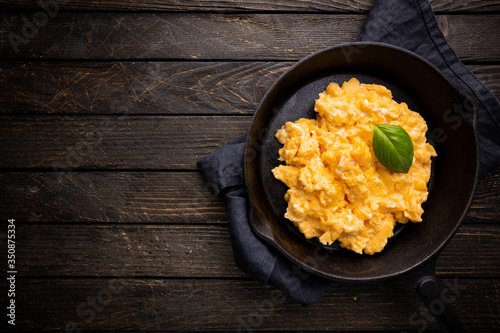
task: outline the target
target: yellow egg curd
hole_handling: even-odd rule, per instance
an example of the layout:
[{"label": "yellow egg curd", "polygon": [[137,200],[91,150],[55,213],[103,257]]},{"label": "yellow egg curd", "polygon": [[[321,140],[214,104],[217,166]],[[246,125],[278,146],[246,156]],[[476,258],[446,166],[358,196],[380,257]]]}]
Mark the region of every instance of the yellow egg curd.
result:
[{"label": "yellow egg curd", "polygon": [[[322,244],[330,245],[337,239],[341,246],[357,253],[373,254],[381,251],[385,246],[389,237],[393,235],[395,223],[420,222],[423,211],[421,205],[428,197],[427,184],[430,178],[432,156],[436,156],[435,150],[426,140],[427,123],[418,113],[410,110],[406,103],[398,103],[392,99],[392,92],[384,86],[373,84],[361,84],[355,77],[341,86],[331,82],[316,101],[314,109],[318,119],[300,119],[295,122],[287,122],[276,132],[276,137],[283,146],[279,151],[279,160],[287,163],[272,169],[274,176],[289,187],[284,197],[288,204],[285,217],[294,223],[307,239],[317,237]],[[373,128],[369,121],[378,124],[391,124],[401,126],[410,135],[414,148],[413,163],[408,173],[394,173],[386,169],[376,158],[372,148]]]}]

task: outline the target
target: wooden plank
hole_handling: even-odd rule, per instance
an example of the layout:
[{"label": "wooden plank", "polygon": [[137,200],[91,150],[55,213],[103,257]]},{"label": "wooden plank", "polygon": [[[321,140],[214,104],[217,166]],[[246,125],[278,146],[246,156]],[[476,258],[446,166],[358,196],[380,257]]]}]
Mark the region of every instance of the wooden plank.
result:
[{"label": "wooden plank", "polygon": [[[49,276],[69,276],[74,277],[113,276],[113,272],[121,270],[123,275],[139,277],[175,277],[179,278],[222,277],[244,277],[243,273],[237,269],[233,259],[229,231],[227,226],[173,225],[94,225],[90,224],[72,225],[65,224],[49,225],[17,223],[16,234],[17,251],[16,256],[19,275],[24,277]],[[463,225],[439,257],[437,269],[438,275],[447,276],[500,277],[500,268],[498,243],[500,239],[500,225]]]},{"label": "wooden plank", "polygon": [[[83,331],[209,331],[264,331],[269,330],[292,331],[302,328],[311,331],[365,330],[382,331],[394,331],[423,329],[438,330],[437,325],[429,315],[418,295],[403,281],[358,284],[350,283],[334,283],[319,302],[309,307],[304,307],[290,300],[274,289],[266,289],[254,281],[243,280],[135,279],[118,277],[109,279],[50,279],[18,279],[16,287],[23,291],[17,296],[16,330]],[[441,287],[453,286],[457,297],[449,289],[445,294],[468,332],[495,331],[499,324],[498,305],[500,301],[500,286],[498,280],[480,279],[441,279]]]},{"label": "wooden plank", "polygon": [[253,114],[268,88],[291,64],[278,62],[122,62],[118,63],[26,62],[5,62],[0,65],[0,82],[9,83],[0,85],[0,113],[15,114],[125,114]]},{"label": "wooden plank", "polygon": [[219,277],[245,277],[243,273],[234,264],[229,233],[227,226],[144,225],[56,225],[22,224],[17,223],[17,265],[20,276],[71,276],[76,277],[113,276],[115,271],[120,271],[121,275],[141,277],[191,277],[196,278]]},{"label": "wooden plank", "polygon": [[[3,59],[93,59],[135,59],[206,59],[297,60],[315,51],[340,43],[354,41],[365,19],[366,15],[322,14],[232,14],[192,13],[136,13],[76,13],[61,13],[47,20],[44,27],[34,28],[30,31],[24,26],[27,19],[24,14],[8,13],[0,23],[0,31],[9,32],[0,36]],[[451,15],[439,20],[447,22],[443,27],[447,39],[462,61],[500,61],[500,22],[497,15]]]},{"label": "wooden plank", "polygon": [[195,169],[196,161],[212,152],[223,144],[245,133],[250,125],[251,117],[181,116],[122,116],[31,116],[0,117],[0,168],[50,168],[55,171],[77,168],[106,168],[121,169],[125,168],[158,169]]},{"label": "wooden plank", "polygon": [[[101,10],[110,10],[129,11],[133,10],[164,11],[187,11],[191,10],[200,11],[219,11],[223,12],[240,11],[279,11],[302,12],[366,12],[371,8],[373,1],[369,0],[346,1],[332,0],[318,0],[313,2],[304,0],[285,0],[268,2],[256,1],[223,0],[211,1],[186,1],[162,0],[148,1],[126,0],[109,0],[96,2],[88,0],[72,0],[70,1],[57,1],[59,10],[80,10],[84,11]],[[497,1],[465,0],[451,0],[445,1],[429,0],[434,11],[448,11],[455,12],[472,11],[477,12],[499,10],[500,5]],[[4,0],[2,5],[7,9],[22,9],[41,10],[40,5],[28,0]]]},{"label": "wooden plank", "polygon": [[478,182],[473,200],[467,216],[466,221],[472,222],[472,220],[479,220],[484,223],[484,222],[489,221],[494,223],[498,223],[500,215],[500,168],[498,168],[491,172]]},{"label": "wooden plank", "polygon": [[[271,85],[294,62],[120,62],[116,63],[28,62],[0,62],[0,78],[5,84],[0,85],[0,113],[9,114],[199,114],[253,114],[265,93]],[[500,65],[472,65],[468,66],[499,100],[500,98]]]},{"label": "wooden plank", "polygon": [[124,222],[147,223],[212,223],[226,223],[227,217],[223,200],[212,195],[203,178],[198,172],[79,172],[14,173],[0,173],[1,195],[0,216],[16,218],[17,221],[34,222]]},{"label": "wooden plank", "polygon": [[[222,199],[214,197],[210,192],[202,176],[194,172],[54,172],[2,172],[0,176],[1,191],[0,196],[0,216],[26,222],[99,222],[170,223],[226,223],[227,219],[225,205]],[[500,219],[500,168],[481,180],[466,218],[466,223],[498,223]]]},{"label": "wooden plank", "polygon": [[463,275],[481,277],[493,276],[497,277],[500,272],[500,268],[499,255],[492,254],[497,250],[492,249],[498,246],[500,239],[500,230],[498,223],[490,225],[484,224],[474,225],[466,224],[461,226],[450,242],[439,256],[436,271],[438,275],[449,276]]}]

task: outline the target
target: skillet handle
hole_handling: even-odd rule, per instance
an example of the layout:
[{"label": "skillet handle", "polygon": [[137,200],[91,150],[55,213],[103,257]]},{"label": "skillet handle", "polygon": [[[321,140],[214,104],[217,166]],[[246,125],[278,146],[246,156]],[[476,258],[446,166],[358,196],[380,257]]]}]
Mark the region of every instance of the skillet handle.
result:
[{"label": "skillet handle", "polygon": [[415,271],[406,276],[406,279],[410,281],[417,292],[444,332],[455,333],[466,332],[449,304],[453,301],[445,292],[445,290],[441,290],[437,282],[436,277],[435,270],[437,259],[436,257]]}]

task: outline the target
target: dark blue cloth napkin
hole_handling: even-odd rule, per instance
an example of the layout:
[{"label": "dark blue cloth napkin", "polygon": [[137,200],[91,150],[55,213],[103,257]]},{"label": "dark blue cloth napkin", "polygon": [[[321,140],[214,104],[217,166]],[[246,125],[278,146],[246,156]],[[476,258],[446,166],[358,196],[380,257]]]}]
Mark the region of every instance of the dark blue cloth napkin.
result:
[{"label": "dark blue cloth napkin", "polygon": [[[491,93],[459,60],[443,36],[427,0],[376,0],[358,37],[358,41],[371,41],[387,43],[403,47],[420,55],[428,60],[441,70],[457,87],[471,96],[474,100],[478,109],[478,133],[481,151],[481,175],[500,165],[500,105]],[[234,258],[237,266],[247,274],[267,287],[274,286],[290,297],[304,305],[310,305],[319,299],[332,281],[301,270],[275,250],[267,245],[254,235],[248,221],[248,200],[246,192],[244,174],[244,154],[245,134],[198,161],[197,165],[214,193],[224,198],[227,208]]]}]

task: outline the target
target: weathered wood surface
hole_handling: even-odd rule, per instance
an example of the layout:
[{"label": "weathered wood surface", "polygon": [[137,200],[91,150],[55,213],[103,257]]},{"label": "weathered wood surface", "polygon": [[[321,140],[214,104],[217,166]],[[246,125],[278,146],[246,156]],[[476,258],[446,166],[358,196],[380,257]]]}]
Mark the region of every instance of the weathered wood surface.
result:
[{"label": "weathered wood surface", "polygon": [[[213,196],[210,192],[201,174],[194,172],[82,172],[11,173],[0,173],[0,183],[3,189],[0,215],[16,217],[18,221],[33,222],[85,222],[188,223],[192,224],[209,223],[226,223],[227,219],[225,206],[222,200]],[[49,208],[43,203],[51,202]]]},{"label": "weathered wood surface", "polygon": [[[219,224],[228,222],[223,200],[212,195],[201,175],[196,172],[75,172],[0,172],[0,181],[1,187],[0,216],[15,217],[21,222],[117,222],[152,223]],[[480,181],[465,221],[467,223],[497,223],[500,219],[500,168]]]},{"label": "weathered wood surface", "polygon": [[[0,62],[0,82],[9,82],[9,85],[0,85],[0,113],[16,114],[162,114],[253,114],[268,88],[292,63],[286,62],[142,62],[105,63],[43,62]],[[500,79],[500,66],[488,73],[499,73],[491,78],[492,84]]]},{"label": "weathered wood surface", "polygon": [[[61,13],[45,21],[44,27],[29,29],[23,28],[28,20],[24,14],[6,13],[0,24],[2,52],[0,59],[116,59],[151,60],[155,59],[188,60],[236,60],[240,59],[255,60],[297,60],[315,51],[340,43],[354,41],[367,15],[323,14],[253,14],[173,13],[75,13]],[[462,61],[499,61],[500,41],[495,34],[500,28],[500,21],[496,15],[449,15],[445,19],[438,17],[442,21],[446,21],[445,35],[450,44]]]},{"label": "weathered wood surface", "polygon": [[122,116],[0,116],[0,168],[46,168],[56,171],[78,168],[103,169],[195,169],[197,161],[225,143],[245,133],[251,124],[251,117],[183,116],[168,117],[162,116]]},{"label": "weathered wood surface", "polygon": [[[19,277],[56,277],[60,276],[85,277],[91,276],[112,277],[115,271],[120,271],[123,276],[146,277],[207,278],[244,277],[233,261],[228,225],[147,225],[131,224],[92,225],[86,224],[79,225],[63,224],[48,225],[34,224],[23,224],[17,226],[18,262]],[[498,246],[500,239],[500,225],[463,225],[439,257],[436,273],[441,276],[500,277],[500,250]]]},{"label": "weathered wood surface", "polygon": [[[331,0],[318,0],[314,1],[302,0],[259,1],[223,0],[200,1],[157,0],[151,1],[117,0],[96,1],[92,0],[58,0],[58,10],[83,10],[87,11],[98,10],[108,10],[131,11],[135,10],[162,11],[166,10],[179,11],[219,11],[223,12],[240,11],[263,11],[318,12],[367,12],[373,4],[372,0],[347,1]],[[452,12],[471,11],[489,11],[500,10],[500,4],[496,1],[472,0],[429,0],[434,11],[448,11]],[[40,10],[40,5],[30,0],[3,0],[2,5],[7,9],[21,9]],[[50,3],[49,0],[43,3]]]},{"label": "weathered wood surface", "polygon": [[[224,200],[211,195],[194,162],[247,130],[253,113],[268,87],[295,61],[321,48],[355,40],[373,0],[346,1],[334,0],[253,1],[227,0],[182,1],[88,0],[57,1],[58,7],[48,19],[31,30],[23,26],[42,13],[38,1],[4,0],[0,8],[0,219],[16,218],[18,274],[16,288],[17,316],[16,331],[187,331],[368,331],[389,332],[414,331],[426,325],[426,331],[440,331],[435,321],[425,319],[424,306],[417,294],[403,281],[362,284],[334,283],[320,301],[307,309],[254,282],[234,265]],[[439,257],[437,272],[442,287],[460,284],[459,294],[452,306],[470,332],[496,332],[500,326],[499,306],[500,168],[481,180],[464,224]],[[456,53],[496,96],[500,97],[500,1],[430,0],[441,28]],[[13,48],[12,33],[25,40]],[[9,330],[4,320],[0,324],[0,332]]]},{"label": "weathered wood surface", "polygon": [[[130,114],[253,114],[264,95],[273,82],[291,66],[293,62],[130,62],[111,63],[36,62],[0,62],[0,82],[9,82],[0,86],[0,113],[9,114]],[[469,67],[496,97],[500,99],[500,65],[469,65]]]},{"label": "weathered wood surface", "polygon": [[466,220],[470,222],[478,219],[482,222],[489,221],[493,223],[498,223],[500,220],[500,169],[496,169],[479,181],[476,190],[473,201],[469,210]]},{"label": "weathered wood surface", "polygon": [[[307,308],[289,300],[273,289],[266,289],[255,281],[226,279],[136,279],[124,278],[118,270],[115,277],[110,279],[18,279],[19,289],[24,291],[19,297],[19,318],[16,330],[42,329],[52,331],[70,329],[80,329],[87,331],[115,330],[120,331],[185,331],[206,330],[229,331],[250,331],[269,330],[292,331],[305,326],[310,331],[364,330],[381,331],[414,331],[421,328],[437,331],[437,325],[425,311],[422,302],[415,292],[404,281],[359,284],[343,283],[333,283],[319,302]],[[498,280],[482,279],[440,279],[442,287],[453,286],[458,295],[451,304],[465,327],[471,332],[494,331],[500,324],[497,314],[500,301],[500,287]],[[451,299],[454,295],[449,290],[446,296]]]}]

